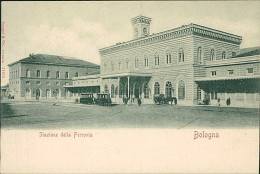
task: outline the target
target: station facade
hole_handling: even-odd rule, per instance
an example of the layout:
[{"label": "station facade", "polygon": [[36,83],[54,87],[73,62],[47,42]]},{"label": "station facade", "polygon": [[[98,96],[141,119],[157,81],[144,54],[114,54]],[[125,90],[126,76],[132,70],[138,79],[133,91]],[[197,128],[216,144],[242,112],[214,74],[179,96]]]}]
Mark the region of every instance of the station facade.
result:
[{"label": "station facade", "polygon": [[[101,92],[110,93],[111,98],[116,102],[120,102],[123,96],[133,99],[141,97],[144,104],[153,103],[154,95],[163,94],[167,97],[176,97],[179,104],[186,105],[202,104],[205,98],[210,98],[210,104],[215,105],[218,99],[223,105],[227,98],[231,98],[232,103],[240,104],[244,105],[248,100],[253,105],[259,104],[259,77],[260,73],[259,68],[259,52],[260,48],[247,49],[241,50],[240,45],[243,37],[195,24],[184,25],[180,27],[155,34],[150,34],[151,17],[138,16],[132,19],[133,31],[133,40],[116,44],[99,50],[101,58],[100,88]],[[242,83],[245,84],[243,89],[238,89]],[[245,87],[252,83],[252,89]],[[243,95],[243,102],[241,97]]]}]

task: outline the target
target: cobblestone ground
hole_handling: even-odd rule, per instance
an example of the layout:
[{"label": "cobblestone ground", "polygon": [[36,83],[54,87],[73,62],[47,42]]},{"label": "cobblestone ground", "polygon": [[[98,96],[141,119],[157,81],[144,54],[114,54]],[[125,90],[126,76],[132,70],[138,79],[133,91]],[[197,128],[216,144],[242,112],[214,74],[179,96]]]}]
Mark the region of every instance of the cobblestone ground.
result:
[{"label": "cobblestone ground", "polygon": [[152,105],[141,105],[140,107],[137,105],[117,105],[109,107],[105,106],[88,105],[60,102],[55,105],[51,102],[29,102],[1,101],[1,121],[3,129],[12,129],[16,128],[21,129],[53,129],[76,128],[82,128],[86,129],[91,128],[168,128],[182,129],[193,128],[258,128],[259,124],[259,109],[254,109],[227,107],[197,106],[188,106]]}]

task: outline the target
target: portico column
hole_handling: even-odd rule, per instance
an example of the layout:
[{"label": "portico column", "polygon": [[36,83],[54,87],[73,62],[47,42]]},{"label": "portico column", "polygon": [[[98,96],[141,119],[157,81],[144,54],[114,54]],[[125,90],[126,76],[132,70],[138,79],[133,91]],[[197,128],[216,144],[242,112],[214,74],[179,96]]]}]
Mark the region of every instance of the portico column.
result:
[{"label": "portico column", "polygon": [[109,77],[109,88],[108,86],[109,90],[108,88],[109,92],[110,98],[111,96],[111,81]]},{"label": "portico column", "polygon": [[128,81],[128,98],[130,98],[130,87],[129,80],[130,82],[130,77],[129,76],[127,77]]},{"label": "portico column", "polygon": [[120,77],[118,77],[118,100],[119,102],[120,94],[119,96],[120,88]]}]

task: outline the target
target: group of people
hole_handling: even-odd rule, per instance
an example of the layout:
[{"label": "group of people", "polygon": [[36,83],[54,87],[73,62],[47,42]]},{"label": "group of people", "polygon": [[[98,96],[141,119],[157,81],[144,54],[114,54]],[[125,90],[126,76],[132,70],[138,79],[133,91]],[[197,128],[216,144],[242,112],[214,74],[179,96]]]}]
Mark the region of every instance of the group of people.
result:
[{"label": "group of people", "polygon": [[[124,96],[123,99],[123,103],[126,105],[130,99],[130,98]],[[137,98],[137,102],[139,106],[143,103],[142,102],[141,98]],[[134,98],[133,97],[131,102],[134,102]]]},{"label": "group of people", "polygon": [[[230,106],[231,102],[230,96],[226,101],[226,105],[229,106]],[[217,99],[218,105],[219,107],[220,105],[220,98]]]}]

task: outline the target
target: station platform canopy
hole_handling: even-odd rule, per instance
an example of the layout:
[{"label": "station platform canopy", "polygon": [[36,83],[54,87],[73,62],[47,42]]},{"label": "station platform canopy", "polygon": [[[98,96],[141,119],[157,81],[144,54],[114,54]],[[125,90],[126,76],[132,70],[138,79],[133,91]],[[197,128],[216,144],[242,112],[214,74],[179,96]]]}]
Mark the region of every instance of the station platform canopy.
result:
[{"label": "station platform canopy", "polygon": [[227,92],[232,93],[253,93],[260,92],[260,75],[249,75],[247,76],[225,77],[221,77],[201,78],[196,79],[195,81],[198,85],[200,89],[202,89],[207,92],[218,92],[223,93]]},{"label": "station platform canopy", "polygon": [[102,75],[101,78],[105,79],[108,78],[112,78],[127,77],[151,77],[152,75],[152,73],[148,73],[144,72],[146,73],[134,72],[127,72],[123,73],[111,74],[106,75]]}]

